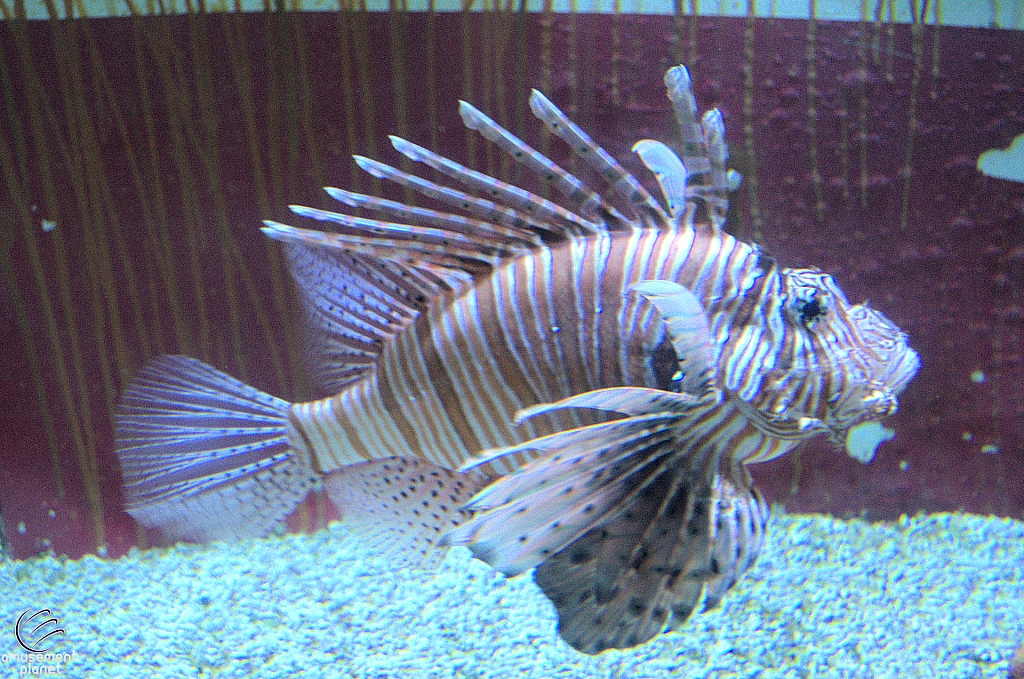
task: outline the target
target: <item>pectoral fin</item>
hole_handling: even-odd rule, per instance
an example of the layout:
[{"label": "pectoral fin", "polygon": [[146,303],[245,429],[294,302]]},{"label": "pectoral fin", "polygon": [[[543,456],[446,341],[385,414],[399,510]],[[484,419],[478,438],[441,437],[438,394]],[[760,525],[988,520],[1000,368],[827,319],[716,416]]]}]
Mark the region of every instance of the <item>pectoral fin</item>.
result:
[{"label": "pectoral fin", "polygon": [[672,281],[648,280],[632,285],[630,289],[642,295],[656,307],[661,315],[679,363],[681,391],[698,396],[704,395],[715,373],[710,327],[704,308],[692,291]]},{"label": "pectoral fin", "polygon": [[[517,420],[563,408],[584,407],[625,414],[621,419],[554,433],[513,447],[483,452],[468,467],[529,449],[540,454],[528,464],[482,489],[464,508],[474,515],[445,536],[440,544],[467,545],[477,557],[511,577],[536,567],[536,581],[558,610],[560,636],[579,651],[592,654],[611,648],[628,648],[645,642],[661,631],[679,626],[703,600],[711,608],[752,564],[761,546],[769,511],[744,471],[731,465],[719,470],[720,458],[691,441],[695,427],[715,404],[686,393],[627,387],[596,390],[519,412]],[[738,474],[742,478],[726,478],[723,474]]]},{"label": "pectoral fin", "polygon": [[749,568],[760,550],[769,511],[760,495],[743,480],[717,478],[709,484],[702,476],[687,474],[683,467],[656,475],[646,489],[612,519],[597,526],[538,567],[534,579],[558,610],[560,635],[572,648],[592,655],[611,648],[629,648],[646,642],[664,630],[676,630],[704,600],[704,610],[715,607],[741,574]]}]

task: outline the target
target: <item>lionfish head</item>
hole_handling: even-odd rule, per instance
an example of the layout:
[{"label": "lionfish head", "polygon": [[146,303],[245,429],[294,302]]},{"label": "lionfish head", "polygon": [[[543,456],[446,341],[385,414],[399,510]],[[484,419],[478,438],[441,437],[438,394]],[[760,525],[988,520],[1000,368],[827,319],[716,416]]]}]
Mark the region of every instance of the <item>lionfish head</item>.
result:
[{"label": "lionfish head", "polygon": [[[809,415],[821,423],[836,443],[842,443],[850,429],[862,423],[880,419],[894,413],[897,408],[897,397],[916,373],[920,364],[919,355],[908,345],[908,336],[880,312],[865,304],[851,304],[831,276],[817,270],[787,269],[782,271],[783,293],[780,297],[787,339],[776,363],[787,375],[782,392],[789,394],[787,401],[800,394]],[[776,402],[773,409],[778,412],[780,403]]]}]

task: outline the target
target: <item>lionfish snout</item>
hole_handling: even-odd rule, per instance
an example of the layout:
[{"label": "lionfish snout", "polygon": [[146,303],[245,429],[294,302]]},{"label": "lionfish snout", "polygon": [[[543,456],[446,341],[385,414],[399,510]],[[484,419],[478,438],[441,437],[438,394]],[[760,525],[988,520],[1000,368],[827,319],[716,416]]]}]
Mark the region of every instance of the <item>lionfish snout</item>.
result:
[{"label": "lionfish snout", "polygon": [[880,312],[863,305],[850,305],[845,314],[848,323],[850,343],[845,359],[835,364],[844,378],[837,383],[843,385],[833,402],[827,424],[833,440],[838,443],[847,442],[851,431],[894,414],[898,408],[898,396],[916,374],[920,364],[919,355],[909,346],[907,334]]},{"label": "lionfish snout", "polygon": [[865,304],[850,307],[848,317],[859,339],[858,345],[865,364],[872,381],[880,383],[887,390],[895,394],[900,394],[917,372],[920,366],[920,357],[909,345],[908,335],[879,311],[872,309]]}]

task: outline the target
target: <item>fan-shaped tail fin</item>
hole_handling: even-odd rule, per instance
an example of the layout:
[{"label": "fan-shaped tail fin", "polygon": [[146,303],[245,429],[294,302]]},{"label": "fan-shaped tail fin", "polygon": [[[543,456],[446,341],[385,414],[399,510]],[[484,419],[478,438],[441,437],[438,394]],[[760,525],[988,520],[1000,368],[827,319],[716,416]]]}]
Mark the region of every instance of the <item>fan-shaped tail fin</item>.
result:
[{"label": "fan-shaped tail fin", "polygon": [[288,418],[289,402],[267,395],[191,357],[167,355],[150,362],[125,392],[116,415],[117,453],[121,463],[127,512],[146,527],[162,530],[168,537],[202,542],[265,535],[297,507],[317,480],[307,453],[293,446]]}]

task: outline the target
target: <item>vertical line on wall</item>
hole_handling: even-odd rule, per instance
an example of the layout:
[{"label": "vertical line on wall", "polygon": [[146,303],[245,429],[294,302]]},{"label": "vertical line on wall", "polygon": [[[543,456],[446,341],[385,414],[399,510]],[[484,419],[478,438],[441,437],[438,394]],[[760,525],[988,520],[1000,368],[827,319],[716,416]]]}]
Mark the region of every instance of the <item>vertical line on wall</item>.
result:
[{"label": "vertical line on wall", "polygon": [[868,156],[867,152],[868,140],[867,122],[868,116],[868,48],[869,44],[867,40],[868,25],[867,0],[862,0],[862,6],[860,26],[862,39],[858,49],[859,64],[861,72],[860,82],[858,83],[859,99],[858,124],[859,128],[858,137],[860,143],[859,154],[860,180],[860,205],[862,210],[867,208],[868,176]]},{"label": "vertical line on wall", "polygon": [[[352,50],[358,69],[359,89],[362,108],[362,118],[356,123],[363,131],[363,141],[362,146],[366,155],[374,158],[378,156],[378,147],[375,97],[376,93],[373,82],[374,57],[376,53],[374,46],[369,39],[369,14],[366,9],[365,0],[355,0],[358,4],[351,13],[350,34]],[[374,177],[371,181],[372,192],[379,194],[382,190],[383,180]]]},{"label": "vertical line on wall", "polygon": [[426,94],[427,100],[426,105],[431,148],[435,150],[439,149],[439,130],[437,84],[437,73],[438,65],[436,43],[436,23],[437,17],[436,0],[428,0],[428,10],[426,20],[425,42],[426,54]]},{"label": "vertical line on wall", "polygon": [[[16,239],[15,231],[16,227],[12,221],[9,231],[0,228],[0,273],[9,291],[17,325],[28,360],[31,378],[48,446],[55,487],[59,500],[65,496],[65,490],[53,413],[46,393],[42,363],[40,356],[41,348],[37,349],[28,319],[29,315],[17,283],[14,265],[8,254]],[[3,101],[7,102],[6,112],[10,127],[5,139],[0,142],[0,165],[7,189],[8,198],[16,207],[23,232],[27,236],[34,231],[28,204],[29,200],[27,150],[21,122],[14,108],[15,96],[14,88],[4,55],[0,52],[0,89],[3,93]],[[42,300],[48,326],[53,315],[47,297]]]},{"label": "vertical line on wall", "polygon": [[807,63],[808,128],[808,147],[811,179],[815,201],[815,217],[819,222],[823,221],[825,204],[819,163],[817,127],[818,111],[816,43],[817,17],[817,0],[809,0],[809,14],[806,51]]},{"label": "vertical line on wall", "polygon": [[[405,41],[409,35],[407,5],[406,0],[389,0],[388,22],[390,53],[391,78],[393,97],[393,105],[396,129],[394,133],[403,138],[409,139],[408,106],[406,76],[406,54]],[[415,192],[409,187],[403,187],[403,199],[405,203],[412,204],[416,202]],[[413,172],[413,161],[404,155],[401,159],[401,169],[406,172]]]},{"label": "vertical line on wall", "polygon": [[689,51],[688,60],[688,64],[692,66],[695,65],[697,57],[697,34],[698,28],[699,0],[690,0],[690,18],[688,47]]},{"label": "vertical line on wall", "polygon": [[[230,355],[232,364],[238,367],[238,377],[244,381],[249,379],[249,371],[242,353],[240,307],[238,284],[244,263],[236,273],[235,240],[230,230],[223,193],[218,155],[219,118],[214,99],[209,60],[209,42],[205,15],[189,14],[187,20],[189,44],[192,56],[191,67],[195,97],[199,108],[199,125],[188,124],[196,119],[190,116],[183,127],[205,175],[205,188],[213,202],[218,238],[215,245],[220,255],[220,270],[215,273],[227,301],[229,333],[227,345],[222,345],[224,338],[216,337],[216,344],[221,345],[219,356],[223,359]],[[197,210],[197,219],[192,228],[203,229],[210,215],[200,215]],[[189,69],[182,64],[180,82],[190,82],[186,74]],[[262,305],[257,298],[252,301],[257,307]]]},{"label": "vertical line on wall", "polygon": [[[156,138],[153,104],[149,89],[148,80],[151,70],[146,62],[142,33],[147,30],[141,17],[134,17],[132,21],[133,44],[138,100],[141,105],[143,122],[146,132],[146,142],[145,159],[139,169],[141,183],[138,188],[144,210],[151,204],[152,217],[146,219],[150,232],[156,265],[159,269],[164,303],[170,311],[173,324],[176,350],[187,353],[193,351],[192,338],[182,301],[178,270],[178,262],[173,251],[165,192],[162,179],[163,169],[159,151],[161,147]],[[161,352],[167,349],[163,346],[158,346]],[[161,308],[158,304],[153,306],[154,310]],[[127,147],[128,139],[125,132],[125,143]]]},{"label": "vertical line on wall", "polygon": [[[528,118],[533,119],[529,114],[527,72],[528,61],[533,58],[525,48],[528,37],[529,16],[527,0],[516,0],[517,6],[515,20],[515,44],[519,48],[514,50],[516,60],[515,75],[514,103],[512,111],[515,123],[515,133],[522,139],[526,139],[526,122]],[[524,173],[524,167],[517,162],[515,170],[514,180],[518,181]]]},{"label": "vertical line on wall", "polygon": [[[49,233],[56,267],[57,296],[63,309],[63,333],[58,321],[58,311],[51,300],[47,279],[50,273],[45,265],[32,222],[30,207],[23,202],[27,192],[13,196],[21,214],[29,265],[35,281],[51,346],[51,356],[56,366],[67,424],[70,429],[75,456],[82,476],[96,546],[104,543],[103,503],[95,472],[95,440],[83,358],[83,347],[74,314],[76,308],[72,298],[68,254],[60,228]],[[21,65],[35,158],[32,166],[38,174],[44,192],[47,215],[59,224],[61,220],[58,195],[53,174],[57,167],[49,146],[54,144],[70,170],[71,163],[70,142],[61,131],[51,104],[40,81],[25,24],[17,21],[11,28]],[[4,165],[12,187],[17,185],[13,164],[9,162]],[[28,158],[28,140],[23,140],[24,147],[19,149],[18,156]],[[81,186],[73,182],[72,190],[81,193]],[[27,175],[23,185],[28,186]]]},{"label": "vertical line on wall", "polygon": [[930,97],[932,101],[937,100],[938,96],[937,88],[940,71],[940,35],[942,18],[940,12],[941,0],[936,0],[933,4],[932,41],[932,53],[931,86]]},{"label": "vertical line on wall", "polygon": [[[359,134],[361,127],[358,120],[357,106],[357,95],[353,86],[356,81],[354,58],[354,47],[352,37],[354,20],[351,0],[338,0],[337,23],[337,31],[339,47],[339,68],[341,75],[340,79],[344,104],[346,150],[348,155],[358,152],[360,148]],[[354,191],[359,192],[365,174],[356,168],[354,162],[350,161],[347,167],[349,174],[348,186]]]},{"label": "vertical line on wall", "polygon": [[903,179],[900,219],[900,229],[904,231],[907,227],[909,216],[910,188],[912,180],[912,162],[917,128],[919,123],[916,110],[921,78],[923,68],[924,34],[924,26],[923,19],[927,12],[928,0],[923,0],[924,5],[919,16],[915,15],[915,20],[912,26],[912,50],[914,62],[910,93],[909,116],[906,149],[902,173]]},{"label": "vertical line on wall", "polygon": [[[553,0],[543,0],[543,13],[541,19],[541,57],[540,90],[547,96],[551,96],[553,60],[552,51],[552,39],[554,18],[553,5]],[[551,134],[546,125],[541,127],[541,141],[539,151],[544,155],[550,157]]]},{"label": "vertical line on wall", "polygon": [[762,243],[762,219],[757,192],[758,186],[756,151],[754,140],[755,135],[754,122],[754,98],[755,84],[754,77],[756,0],[747,0],[747,14],[744,30],[744,57],[742,69],[744,77],[744,95],[743,122],[745,154],[748,165],[747,175],[744,179],[748,197],[753,228],[752,241]]},{"label": "vertical line on wall", "polygon": [[[227,47],[229,63],[242,114],[255,192],[260,214],[267,217],[273,214],[263,155],[263,146],[256,118],[256,105],[245,17],[235,14],[221,18]],[[277,317],[286,322],[290,316],[288,300],[289,287],[279,246],[268,238],[265,249],[270,272],[272,301]],[[294,332],[286,332],[285,339],[289,365],[294,369],[302,363]],[[285,370],[283,375],[278,375],[281,387],[295,393],[294,370]],[[309,146],[317,146],[311,139]],[[306,70],[300,69],[304,76]]]},{"label": "vertical line on wall", "polygon": [[[474,78],[473,71],[476,61],[473,45],[473,27],[474,19],[472,9],[474,0],[462,0],[462,50],[463,72],[463,99],[467,101],[474,101]],[[467,128],[463,131],[466,142],[466,163],[469,167],[473,167],[476,161],[477,135]]]}]

